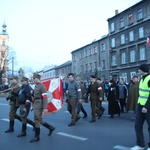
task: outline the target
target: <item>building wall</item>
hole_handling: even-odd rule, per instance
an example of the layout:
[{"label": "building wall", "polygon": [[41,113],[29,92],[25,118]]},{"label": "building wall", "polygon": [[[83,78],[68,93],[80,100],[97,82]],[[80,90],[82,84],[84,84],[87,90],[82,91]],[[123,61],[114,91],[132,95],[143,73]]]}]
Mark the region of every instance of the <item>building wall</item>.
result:
[{"label": "building wall", "polygon": [[[130,81],[132,75],[137,74],[138,66],[143,63],[146,63],[150,65],[150,48],[147,44],[147,38],[150,34],[150,25],[149,27],[150,21],[150,10],[149,12],[150,6],[150,1],[146,0],[145,0],[127,9],[121,13],[113,17],[108,19],[109,33],[109,38],[110,48],[109,46],[110,52],[110,62],[111,60],[110,67],[110,76],[114,78],[116,78],[123,77],[126,81]],[[122,35],[124,34],[125,39],[125,43],[123,45],[121,42],[121,35]],[[124,53],[126,57],[124,64],[122,61],[122,57],[123,53]],[[112,41],[113,37],[115,40],[115,46],[112,47]],[[114,64],[112,63],[114,59],[113,58],[114,54],[116,57],[116,63]],[[121,24],[121,20],[123,18],[124,22],[124,26],[122,28]],[[131,32],[133,32],[133,39],[132,42],[130,38],[131,36]],[[138,17],[140,11],[142,15],[140,19]],[[133,50],[135,54],[134,54],[133,60],[131,61],[132,54],[133,56]],[[112,30],[112,23],[114,23],[114,30]],[[128,17],[131,13],[132,15],[132,19]],[[142,55],[145,55],[145,58],[142,58]],[[140,52],[145,49],[145,52]]]}]

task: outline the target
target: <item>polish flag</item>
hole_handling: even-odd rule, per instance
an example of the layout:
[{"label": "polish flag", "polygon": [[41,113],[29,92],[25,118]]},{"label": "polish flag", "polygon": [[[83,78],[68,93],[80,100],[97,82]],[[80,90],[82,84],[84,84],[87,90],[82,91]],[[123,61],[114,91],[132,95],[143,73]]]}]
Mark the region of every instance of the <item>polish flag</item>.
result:
[{"label": "polish flag", "polygon": [[42,82],[45,86],[47,91],[48,103],[48,113],[51,113],[56,112],[62,108],[63,102],[63,98],[62,94],[63,96],[62,91],[63,93],[62,84],[62,80],[59,78],[52,78],[54,79],[43,80]]},{"label": "polish flag", "polygon": [[150,38],[148,36],[147,39],[147,43],[150,47]]}]

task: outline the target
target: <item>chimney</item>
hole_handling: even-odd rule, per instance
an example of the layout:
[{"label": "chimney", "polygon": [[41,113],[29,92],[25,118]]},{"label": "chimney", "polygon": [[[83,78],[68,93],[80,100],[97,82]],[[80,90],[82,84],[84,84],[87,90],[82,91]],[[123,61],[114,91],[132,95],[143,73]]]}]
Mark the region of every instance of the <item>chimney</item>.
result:
[{"label": "chimney", "polygon": [[118,10],[115,10],[115,15],[116,15],[120,12]]}]

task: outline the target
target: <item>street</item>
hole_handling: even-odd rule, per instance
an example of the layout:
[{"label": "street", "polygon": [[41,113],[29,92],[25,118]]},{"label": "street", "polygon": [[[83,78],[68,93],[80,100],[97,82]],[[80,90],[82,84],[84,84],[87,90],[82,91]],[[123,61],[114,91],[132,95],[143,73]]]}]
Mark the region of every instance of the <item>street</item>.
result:
[{"label": "street", "polygon": [[[82,117],[75,126],[69,127],[70,119],[71,115],[68,112],[66,106],[66,102],[61,110],[55,113],[42,116],[44,120],[52,125],[56,128],[52,135],[48,137],[48,129],[42,126],[41,127],[40,141],[35,143],[28,143],[34,136],[33,128],[28,124],[27,131],[27,136],[23,137],[16,137],[21,131],[21,123],[17,120],[15,120],[15,131],[11,133],[4,133],[8,129],[9,119],[8,115],[9,111],[9,102],[4,99],[6,98],[0,97],[0,111],[1,109],[0,118],[0,150],[20,150],[18,149],[25,150],[50,150],[48,149],[55,150],[116,150],[114,149],[126,150],[135,145],[136,138],[135,137],[134,127],[134,123],[131,119],[133,112],[123,113],[119,118],[117,115],[112,119],[109,118],[108,112],[107,108],[108,106],[107,102],[103,102],[103,106],[105,109],[104,115],[94,123],[89,123],[91,118],[90,113],[91,115],[90,103],[83,103],[83,105],[88,114],[88,117],[83,119]],[[145,141],[148,142],[147,124],[145,122],[144,129]],[[33,119],[33,112],[31,111],[28,118]],[[83,116],[82,112],[80,115]]]}]

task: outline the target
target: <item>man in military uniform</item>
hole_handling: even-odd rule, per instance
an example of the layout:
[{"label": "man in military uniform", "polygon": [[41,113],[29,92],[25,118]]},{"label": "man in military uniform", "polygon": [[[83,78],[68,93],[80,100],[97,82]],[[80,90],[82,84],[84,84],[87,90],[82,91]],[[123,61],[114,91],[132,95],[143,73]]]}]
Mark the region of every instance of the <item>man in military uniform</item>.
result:
[{"label": "man in military uniform", "polygon": [[90,123],[95,122],[96,120],[96,110],[97,110],[97,114],[101,114],[100,110],[99,109],[96,109],[96,103],[97,105],[98,101],[102,101],[102,95],[103,97],[102,88],[98,82],[96,82],[96,77],[93,75],[91,75],[90,78],[91,84],[89,86],[88,90],[86,94],[86,97],[89,93],[90,95],[91,109],[92,118],[91,119]]},{"label": "man in military uniform", "polygon": [[[22,85],[19,91],[19,99],[20,111],[20,115],[22,122],[22,130],[20,134],[19,133],[18,137],[26,136],[27,119],[27,118],[30,108],[32,100],[32,98],[31,93],[33,89],[31,87],[28,82],[28,78],[24,77],[21,78],[21,83]],[[33,124],[35,123],[31,122],[33,126],[35,125]]]},{"label": "man in military uniform", "polygon": [[9,116],[9,126],[8,130],[5,131],[5,133],[13,132],[14,130],[14,120],[15,118],[19,120],[20,122],[21,120],[20,115],[19,117],[16,113],[19,106],[18,103],[18,92],[20,87],[18,83],[18,77],[16,76],[12,76],[10,79],[10,85],[11,83],[9,90],[9,96],[5,99],[10,100],[9,105],[10,105]]},{"label": "man in military uniform", "polygon": [[42,115],[46,113],[47,113],[48,109],[47,111],[48,103],[46,87],[42,84],[40,80],[41,76],[39,74],[35,73],[33,76],[34,81],[36,85],[35,84],[34,93],[34,106],[33,104],[34,115],[35,131],[35,137],[29,142],[31,143],[36,142],[40,140],[40,124],[41,124],[47,128],[49,129],[49,135],[48,133],[49,137],[55,129],[55,128],[42,120]]},{"label": "man in military uniform", "polygon": [[[100,119],[100,118],[103,114],[105,110],[105,109],[102,105],[102,101],[104,101],[104,87],[103,83],[100,78],[97,78],[97,82],[99,83],[100,87],[102,87],[101,94],[102,92],[102,99],[101,100],[97,100],[97,104],[96,104],[98,112],[99,112],[101,113],[97,114],[98,115],[98,119]],[[99,109],[99,110],[98,111],[98,109]]]}]

